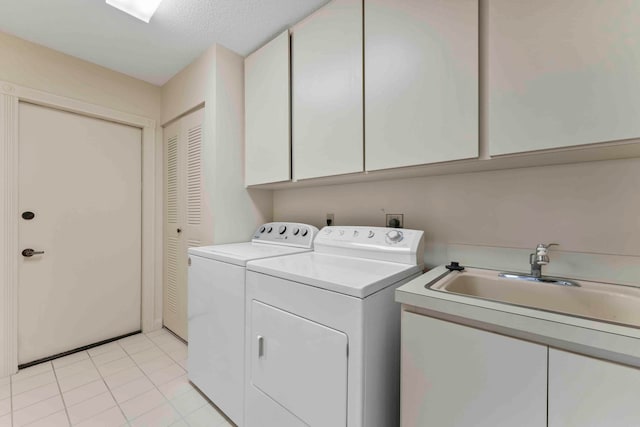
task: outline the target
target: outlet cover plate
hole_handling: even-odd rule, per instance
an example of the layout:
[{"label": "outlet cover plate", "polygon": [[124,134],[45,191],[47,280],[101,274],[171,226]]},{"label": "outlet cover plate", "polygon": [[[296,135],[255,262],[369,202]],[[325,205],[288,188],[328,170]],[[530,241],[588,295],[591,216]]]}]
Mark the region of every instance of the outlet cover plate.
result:
[{"label": "outlet cover plate", "polygon": [[404,224],[404,214],[386,214],[386,218],[385,225],[386,227],[399,228],[403,228]]}]

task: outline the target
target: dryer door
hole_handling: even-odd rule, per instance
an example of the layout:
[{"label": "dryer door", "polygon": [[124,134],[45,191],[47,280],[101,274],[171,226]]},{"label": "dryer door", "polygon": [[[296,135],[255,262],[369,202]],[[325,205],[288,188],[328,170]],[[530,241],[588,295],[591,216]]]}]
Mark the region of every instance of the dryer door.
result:
[{"label": "dryer door", "polygon": [[252,339],[251,350],[251,380],[252,384],[307,425],[314,426],[345,426],[347,417],[347,385],[348,339],[346,334],[257,301],[252,301],[251,326]]}]

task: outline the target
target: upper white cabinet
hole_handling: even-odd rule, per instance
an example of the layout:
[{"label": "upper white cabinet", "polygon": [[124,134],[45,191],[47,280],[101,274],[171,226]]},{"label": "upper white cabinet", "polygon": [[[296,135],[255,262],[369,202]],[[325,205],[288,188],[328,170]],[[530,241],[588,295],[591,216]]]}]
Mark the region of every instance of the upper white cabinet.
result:
[{"label": "upper white cabinet", "polygon": [[245,60],[245,125],[246,129],[245,156],[245,185],[255,185],[291,180],[290,99],[290,45],[289,32],[286,31],[269,43],[250,55]]},{"label": "upper white cabinet", "polygon": [[295,180],[359,172],[363,171],[363,91],[362,0],[334,0],[292,29],[292,120],[293,176]]},{"label": "upper white cabinet", "polygon": [[365,0],[365,103],[366,169],[373,170],[478,157],[478,0]]},{"label": "upper white cabinet", "polygon": [[634,2],[622,1],[582,0],[578,2],[551,0],[492,0],[487,3],[488,118],[490,153],[496,155],[562,147],[640,137],[640,44],[640,10]]},{"label": "upper white cabinet", "polygon": [[638,403],[638,395],[640,388],[640,370],[630,367],[554,349],[549,349],[549,427],[623,427],[639,425],[640,415],[640,407]]},{"label": "upper white cabinet", "polygon": [[402,315],[401,361],[401,427],[437,426],[480,427],[512,426],[531,427],[546,427],[547,383],[547,348],[544,346],[404,311]]}]

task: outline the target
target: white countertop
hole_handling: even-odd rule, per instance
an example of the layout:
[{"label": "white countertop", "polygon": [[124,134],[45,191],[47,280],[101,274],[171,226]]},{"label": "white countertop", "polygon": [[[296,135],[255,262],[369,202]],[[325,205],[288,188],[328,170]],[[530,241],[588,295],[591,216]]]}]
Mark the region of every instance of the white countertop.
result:
[{"label": "white countertop", "polygon": [[406,310],[478,328],[591,356],[640,367],[640,329],[513,305],[444,292],[427,288],[426,286],[448,271],[444,266],[439,266],[396,289],[396,301],[403,304]]}]

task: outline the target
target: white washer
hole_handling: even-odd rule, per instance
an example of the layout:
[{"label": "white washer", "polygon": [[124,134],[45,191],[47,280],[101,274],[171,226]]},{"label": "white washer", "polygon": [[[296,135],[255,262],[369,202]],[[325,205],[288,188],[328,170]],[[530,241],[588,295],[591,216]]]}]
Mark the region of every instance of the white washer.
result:
[{"label": "white washer", "polygon": [[188,298],[188,378],[237,425],[243,425],[244,388],[245,268],[247,261],[310,251],[318,228],[305,224],[276,222],[265,224],[256,231],[251,242],[209,246],[189,249]]},{"label": "white washer", "polygon": [[246,360],[245,427],[297,427],[302,426],[325,427],[390,427],[399,425],[400,307],[394,300],[394,288],[421,274],[423,261],[423,231],[367,227],[324,227],[315,239],[313,252],[247,262],[246,301]]}]

